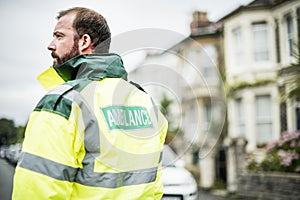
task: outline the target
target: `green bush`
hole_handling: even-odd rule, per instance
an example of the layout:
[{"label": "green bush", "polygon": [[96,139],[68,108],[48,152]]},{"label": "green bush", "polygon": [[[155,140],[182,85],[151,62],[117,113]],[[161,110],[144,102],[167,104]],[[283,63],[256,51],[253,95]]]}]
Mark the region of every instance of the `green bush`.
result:
[{"label": "green bush", "polygon": [[300,173],[300,132],[295,132],[291,133],[286,133],[278,140],[268,145],[265,152],[265,157],[259,162],[256,160],[254,155],[249,155],[247,169],[254,171],[270,171],[289,172]]}]

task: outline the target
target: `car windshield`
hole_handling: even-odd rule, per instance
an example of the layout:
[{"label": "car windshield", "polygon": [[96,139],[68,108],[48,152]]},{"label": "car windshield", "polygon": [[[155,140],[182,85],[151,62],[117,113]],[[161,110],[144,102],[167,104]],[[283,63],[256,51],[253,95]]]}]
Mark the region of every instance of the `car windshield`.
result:
[{"label": "car windshield", "polygon": [[162,161],[162,166],[175,167],[175,166],[174,162],[175,163],[177,159],[177,155],[175,153],[169,146],[165,145],[163,150]]}]

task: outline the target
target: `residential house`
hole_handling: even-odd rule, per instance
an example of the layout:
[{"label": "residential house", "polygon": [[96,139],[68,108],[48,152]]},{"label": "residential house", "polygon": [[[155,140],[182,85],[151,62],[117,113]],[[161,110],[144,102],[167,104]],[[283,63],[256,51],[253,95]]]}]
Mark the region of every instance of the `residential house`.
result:
[{"label": "residential house", "polygon": [[219,142],[223,132],[223,128],[226,117],[226,108],[224,86],[221,72],[223,59],[222,54],[222,37],[218,24],[213,23],[208,20],[206,12],[195,11],[193,14],[193,20],[190,25],[191,29],[191,35],[185,38],[171,47],[163,51],[150,52],[140,67],[137,68],[129,74],[130,79],[135,80],[145,86],[148,91],[160,99],[166,96],[173,101],[169,118],[171,128],[178,128],[183,134],[182,140],[177,140],[176,137],[181,138],[179,133],[169,144],[180,154],[184,154],[183,158],[186,162],[188,168],[193,171],[196,176],[200,175],[198,179],[201,188],[211,188],[217,179],[226,183],[226,177],[225,150],[221,147]]},{"label": "residential house", "polygon": [[237,188],[236,182],[237,180],[238,170],[243,168],[243,159],[241,159],[241,149],[245,143],[246,152],[252,152],[256,151],[261,147],[279,138],[284,130],[292,131],[299,128],[299,102],[294,99],[287,99],[284,103],[282,94],[287,91],[291,84],[287,80],[291,79],[291,68],[282,68],[289,65],[296,60],[292,54],[295,48],[293,43],[299,40],[299,16],[300,0],[255,0],[245,6],[241,6],[218,21],[223,24],[224,38],[224,52],[226,72],[226,83],[228,102],[228,136],[224,143],[228,146],[227,156],[228,182],[227,188],[229,192],[234,192]]}]

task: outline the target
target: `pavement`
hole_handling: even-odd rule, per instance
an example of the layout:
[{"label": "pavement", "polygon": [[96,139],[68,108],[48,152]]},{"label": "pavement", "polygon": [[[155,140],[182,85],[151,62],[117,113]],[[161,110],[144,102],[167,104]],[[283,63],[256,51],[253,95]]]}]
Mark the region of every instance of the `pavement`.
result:
[{"label": "pavement", "polygon": [[230,200],[230,199],[227,195],[226,191],[221,190],[209,191],[202,191],[200,190],[198,194],[198,199],[201,200]]},{"label": "pavement", "polygon": [[15,167],[13,166],[4,159],[0,159],[0,199],[3,200],[11,200],[12,189],[13,183],[13,177],[15,169]]}]

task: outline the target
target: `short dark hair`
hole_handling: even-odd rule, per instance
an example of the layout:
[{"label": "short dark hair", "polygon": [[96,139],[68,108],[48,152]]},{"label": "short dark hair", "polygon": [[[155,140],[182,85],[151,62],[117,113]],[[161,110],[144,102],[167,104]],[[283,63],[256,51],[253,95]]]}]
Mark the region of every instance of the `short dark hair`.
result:
[{"label": "short dark hair", "polygon": [[60,11],[57,17],[57,19],[59,19],[64,16],[71,13],[75,13],[75,18],[73,22],[73,27],[76,31],[79,37],[81,37],[85,34],[87,34],[91,37],[92,43],[93,52],[96,53],[108,53],[110,45],[111,39],[111,33],[108,25],[105,18],[102,15],[95,11],[87,8],[79,7],[74,7],[69,9]]}]

